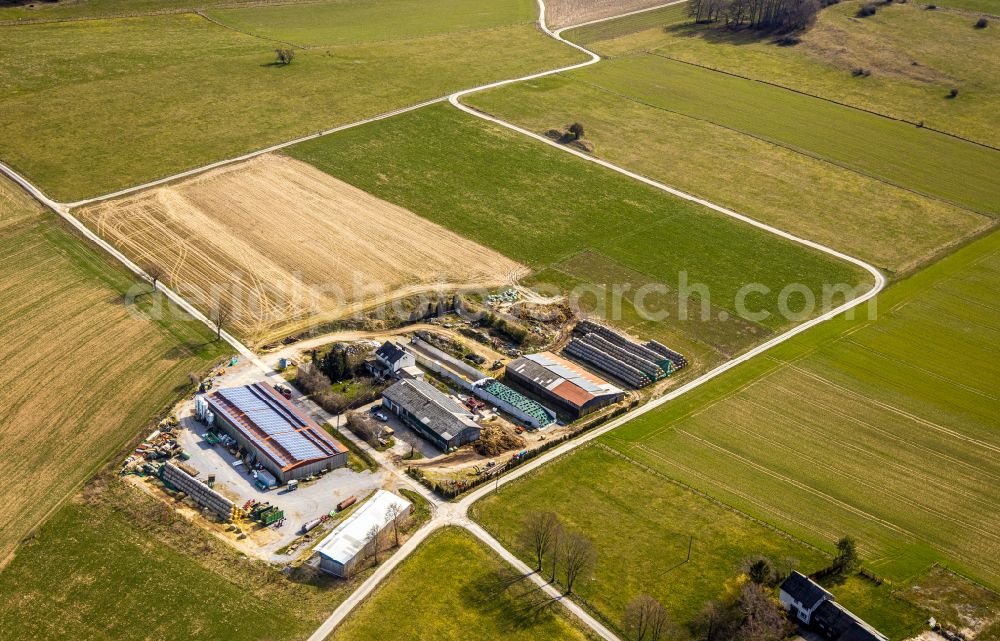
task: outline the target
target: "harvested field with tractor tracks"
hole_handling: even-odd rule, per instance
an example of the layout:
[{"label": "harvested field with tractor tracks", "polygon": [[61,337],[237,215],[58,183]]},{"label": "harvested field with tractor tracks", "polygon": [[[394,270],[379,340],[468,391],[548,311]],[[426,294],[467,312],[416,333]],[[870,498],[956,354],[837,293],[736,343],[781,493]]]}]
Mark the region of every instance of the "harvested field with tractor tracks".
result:
[{"label": "harvested field with tractor tracks", "polygon": [[499,285],[526,270],[520,264],[404,209],[368,194],[306,164],[284,156],[268,155],[206,173],[186,181],[87,207],[78,213],[85,223],[140,264],[156,263],[164,272],[164,280],[212,315],[220,300],[229,310],[228,325],[246,339],[254,343],[276,338],[401,297],[433,289]]}]

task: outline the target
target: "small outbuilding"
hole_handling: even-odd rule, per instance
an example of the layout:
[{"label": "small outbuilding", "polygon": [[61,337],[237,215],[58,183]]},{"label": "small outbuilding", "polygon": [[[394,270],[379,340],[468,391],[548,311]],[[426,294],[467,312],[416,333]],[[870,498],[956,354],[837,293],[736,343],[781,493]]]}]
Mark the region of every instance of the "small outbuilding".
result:
[{"label": "small outbuilding", "polygon": [[407,518],[412,509],[412,503],[388,491],[378,490],[373,496],[333,529],[315,548],[320,557],[320,569],[332,575],[344,578],[352,576],[357,565],[365,556],[365,549],[374,544],[371,535],[375,528],[381,536],[393,527],[394,515],[396,521]]}]

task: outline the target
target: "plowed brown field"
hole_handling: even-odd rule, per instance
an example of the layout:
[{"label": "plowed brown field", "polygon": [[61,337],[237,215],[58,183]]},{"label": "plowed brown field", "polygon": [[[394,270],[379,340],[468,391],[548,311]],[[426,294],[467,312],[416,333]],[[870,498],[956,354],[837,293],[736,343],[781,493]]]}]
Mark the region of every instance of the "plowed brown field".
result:
[{"label": "plowed brown field", "polygon": [[154,263],[165,271],[164,280],[210,314],[220,299],[231,310],[227,324],[249,342],[263,342],[388,301],[421,291],[502,284],[525,270],[521,265],[402,208],[379,199],[302,162],[280,155],[268,155],[206,173],[192,179],[84,208],[78,214],[85,223],[141,264]]},{"label": "plowed brown field", "polygon": [[546,22],[549,27],[555,28],[579,24],[589,21],[613,16],[628,12],[647,8],[663,4],[670,0],[549,0],[546,4]]},{"label": "plowed brown field", "polygon": [[0,502],[4,507],[4,518],[0,519],[0,568],[18,541],[96,469],[109,454],[144,427],[177,393],[191,371],[199,371],[222,352],[205,326],[176,318],[159,324],[144,318],[148,293],[138,300],[140,307],[125,302],[122,295],[134,280],[67,230],[55,216],[45,212],[5,179],[0,178],[0,423]]}]

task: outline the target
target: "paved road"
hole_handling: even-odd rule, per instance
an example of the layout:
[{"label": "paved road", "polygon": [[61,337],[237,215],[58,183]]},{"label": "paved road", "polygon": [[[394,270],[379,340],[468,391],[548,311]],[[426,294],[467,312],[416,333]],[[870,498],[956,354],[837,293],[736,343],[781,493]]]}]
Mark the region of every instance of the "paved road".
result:
[{"label": "paved road", "polygon": [[[434,531],[447,525],[463,526],[534,582],[607,641],[619,641],[615,635],[571,600],[560,596],[557,590],[538,576],[487,532],[468,518],[469,507],[489,492],[520,477],[623,424],[664,404],[807,330],[873,298],[886,286],[886,279],[875,267],[836,250],[794,235],[571,148],[559,144],[545,137],[462,104],[461,98],[481,91],[586,67],[601,61],[598,55],[563,38],[561,34],[568,29],[650,11],[686,1],[678,0],[649,8],[551,31],[545,24],[545,6],[543,0],[537,0],[539,8],[539,25],[546,34],[586,54],[589,59],[584,62],[519,78],[492,83],[320,132],[243,155],[106,195],[73,203],[59,203],[48,198],[36,187],[1,162],[0,171],[14,180],[39,201],[59,214],[84,235],[138,275],[145,277],[144,272],[123,254],[88,229],[69,213],[71,208],[124,195],[267,153],[307,140],[384,119],[446,100],[462,111],[504,127],[673,195],[696,203],[774,234],[859,266],[873,276],[873,287],[855,299],[786,332],[591,432],[558,447],[517,468],[494,483],[487,484],[455,503],[442,502],[422,486],[412,483],[383,456],[348,433],[344,435],[367,451],[399,481],[418,491],[431,502],[433,513],[430,522],[414,534],[333,612],[311,637],[309,641],[322,641],[411,553]],[[226,331],[221,336],[239,353],[259,367],[263,374],[276,382],[283,382],[281,376],[255,354]],[[177,305],[211,328],[215,324],[176,293],[161,285],[161,289]],[[323,420],[334,419],[311,403],[305,402]]]}]

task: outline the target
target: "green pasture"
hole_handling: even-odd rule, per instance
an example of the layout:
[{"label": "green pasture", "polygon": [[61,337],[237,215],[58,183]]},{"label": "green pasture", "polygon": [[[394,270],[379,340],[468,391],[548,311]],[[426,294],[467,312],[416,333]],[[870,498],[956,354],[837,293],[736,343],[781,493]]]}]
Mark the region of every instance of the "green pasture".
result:
[{"label": "green pasture", "polygon": [[[741,573],[744,560],[759,555],[769,556],[778,566],[812,573],[828,564],[830,558],[821,551],[625,459],[604,445],[592,445],[562,458],[476,503],[473,516],[530,564],[530,553],[517,545],[517,533],[524,516],[531,511],[556,511],[567,528],[584,532],[594,540],[599,556],[592,580],[582,582],[577,598],[599,614],[610,626],[618,626],[626,605],[636,594],[649,593],[662,602],[675,622],[684,626],[692,621],[707,601],[720,595],[726,581]],[[904,639],[904,631],[914,631],[925,618],[921,611],[886,601],[888,588],[866,590],[854,576],[845,580],[845,589],[831,586],[842,603],[882,622],[896,619],[890,630],[892,639]]]},{"label": "green pasture", "polygon": [[264,641],[276,639],[305,639],[353,588],[354,584],[322,577],[283,577],[277,569],[244,556],[162,504],[118,480],[100,480],[86,490],[82,498],[63,506],[0,574],[0,639],[116,641],[123,639],[162,639],[166,641]]},{"label": "green pasture", "polygon": [[[995,23],[984,29],[974,29],[978,14],[944,10],[930,11],[924,2],[893,3],[879,7],[876,16],[856,18],[860,0],[848,0],[822,10],[815,26],[797,36],[801,41],[792,46],[780,46],[775,36],[694,24],[674,11],[664,10],[663,18],[646,29],[632,32],[625,18],[602,25],[601,29],[582,28],[565,34],[606,56],[623,56],[646,51],[775,84],[817,96],[938,129],[996,147],[1000,146],[1000,133],[995,125],[995,105],[1000,96],[1000,72],[995,62],[1000,54],[1000,31]],[[982,11],[1000,12],[995,0],[954,0],[970,9],[976,6]],[[947,97],[950,88],[960,89],[957,99]],[[855,69],[868,70],[869,76],[854,76]]]},{"label": "green pasture", "polygon": [[1000,325],[996,321],[1000,275],[1000,234],[994,233],[889,289],[878,298],[875,321],[862,311],[855,320],[839,319],[820,326],[604,437],[604,442],[639,461],[814,544],[824,546],[845,533],[856,537],[869,567],[893,581],[906,581],[935,561],[995,589],[1000,583],[1000,571],[995,563],[1000,529],[1000,502],[994,490],[1000,474],[996,351],[1000,348]]},{"label": "green pasture", "polygon": [[581,70],[573,77],[599,88],[658,109],[709,122],[878,179],[893,185],[945,200],[981,212],[1000,215],[1000,152],[946,135],[770,85],[728,75],[650,54],[620,58]]},{"label": "green pasture", "polygon": [[208,15],[232,28],[259,36],[291,42],[303,46],[318,46],[403,40],[531,23],[537,19],[537,5],[531,0],[501,0],[494,2],[459,0],[436,0],[429,2],[410,0],[330,0],[320,3],[268,5],[253,8],[213,9],[208,11]]},{"label": "green pasture", "polygon": [[962,239],[993,223],[988,217],[884,183],[864,175],[701,119],[650,106],[587,82],[581,75],[572,73],[535,80],[472,95],[466,101],[477,108],[540,133],[578,121],[585,123],[586,139],[594,145],[594,155],[739,212],[868,261],[894,274],[910,271]]},{"label": "green pasture", "polygon": [[581,640],[592,638],[569,620],[562,606],[543,597],[529,580],[515,575],[503,560],[465,530],[457,528],[446,528],[434,533],[358,608],[352,613],[335,633],[335,638],[347,641],[462,641],[472,638],[488,641]]},{"label": "green pasture", "polygon": [[[356,42],[297,50],[292,65],[274,66],[276,42],[231,30],[192,13],[134,18],[38,24],[0,27],[0,110],[0,157],[59,200],[73,200],[102,194],[373,115],[441,96],[462,88],[578,61],[583,55],[541,34],[529,23],[384,42]],[[290,6],[288,24],[303,26],[303,16]],[[436,3],[422,3],[432,23]],[[370,35],[369,26],[356,25],[360,36]],[[507,20],[498,8],[494,17]],[[441,15],[451,6],[442,2]]]},{"label": "green pasture", "polygon": [[[718,342],[720,353],[726,345],[740,342],[747,331],[765,335],[791,323],[773,314],[755,326],[736,316],[736,294],[746,283],[759,283],[769,288],[769,293],[751,295],[746,299],[749,310],[776,310],[780,290],[789,283],[800,282],[818,293],[824,283],[867,283],[867,279],[854,267],[660,191],[444,105],[436,105],[397,117],[293,146],[288,153],[376,195],[493,248],[537,270],[553,267],[569,270],[569,277],[600,286],[610,268],[671,288],[659,301],[669,310],[676,310],[680,293],[694,322],[663,320],[666,331],[707,344]],[[722,321],[715,310],[726,311],[730,318]],[[712,316],[703,320],[703,303]],[[690,288],[697,283],[705,284],[700,292]]]}]

